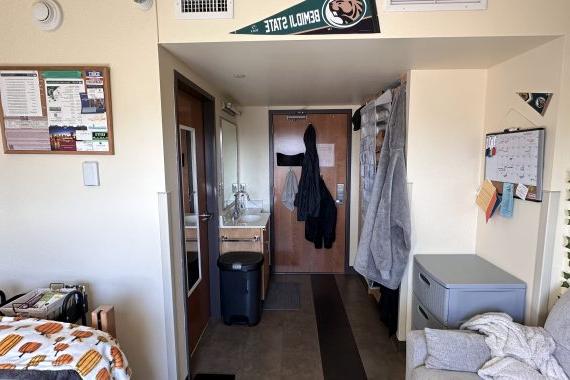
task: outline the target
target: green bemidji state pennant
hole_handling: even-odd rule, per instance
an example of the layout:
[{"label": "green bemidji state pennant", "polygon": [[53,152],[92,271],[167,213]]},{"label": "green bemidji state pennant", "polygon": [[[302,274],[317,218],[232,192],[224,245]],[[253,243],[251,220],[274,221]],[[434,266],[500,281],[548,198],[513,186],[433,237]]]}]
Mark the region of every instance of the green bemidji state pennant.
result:
[{"label": "green bemidji state pennant", "polygon": [[301,34],[341,34],[364,33],[381,33],[376,8],[375,0],[306,0],[300,3],[267,18],[233,32],[235,34],[276,35]]}]

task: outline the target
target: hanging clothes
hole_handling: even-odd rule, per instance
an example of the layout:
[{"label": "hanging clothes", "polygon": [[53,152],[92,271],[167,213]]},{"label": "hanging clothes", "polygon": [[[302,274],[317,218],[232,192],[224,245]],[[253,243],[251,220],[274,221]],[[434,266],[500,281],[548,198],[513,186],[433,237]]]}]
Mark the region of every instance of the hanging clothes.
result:
[{"label": "hanging clothes", "polygon": [[303,136],[306,151],[303,159],[301,177],[298,186],[298,190],[294,204],[297,208],[297,221],[305,221],[310,217],[318,217],[320,205],[320,176],[319,159],[316,146],[316,132],[312,124],[309,124]]},{"label": "hanging clothes", "polygon": [[293,211],[295,207],[294,204],[295,197],[297,193],[298,189],[298,183],[297,178],[292,168],[290,168],[286,178],[285,185],[282,194],[281,200],[285,207],[291,211]]},{"label": "hanging clothes", "polygon": [[360,160],[361,180],[360,212],[361,220],[365,220],[365,215],[368,208],[376,173],[376,154],[377,142],[376,138],[379,127],[386,124],[391,110],[392,98],[392,90],[387,90],[377,99],[366,104],[361,112],[361,120]]},{"label": "hanging clothes", "polygon": [[360,130],[361,126],[361,111],[365,106],[366,105],[362,106],[355,111],[352,117],[353,130],[356,131]]},{"label": "hanging clothes", "polygon": [[331,249],[336,237],[335,233],[337,220],[337,211],[335,201],[322,178],[320,178],[320,207],[318,217],[309,217],[305,223],[305,239],[314,243],[316,249],[324,248]]},{"label": "hanging clothes", "polygon": [[381,150],[380,157],[372,191],[361,234],[354,269],[366,278],[374,281],[390,289],[397,289],[400,284],[407,263],[410,250],[411,228],[410,211],[407,190],[405,155],[404,151],[406,138],[406,94],[405,86],[401,86],[393,91],[393,98],[392,111],[386,130],[386,136]]},{"label": "hanging clothes", "polygon": [[388,329],[388,334],[390,337],[396,334],[398,326],[399,302],[400,289],[391,289],[381,285],[379,285],[381,297],[378,306],[380,314],[380,320],[385,324]]}]

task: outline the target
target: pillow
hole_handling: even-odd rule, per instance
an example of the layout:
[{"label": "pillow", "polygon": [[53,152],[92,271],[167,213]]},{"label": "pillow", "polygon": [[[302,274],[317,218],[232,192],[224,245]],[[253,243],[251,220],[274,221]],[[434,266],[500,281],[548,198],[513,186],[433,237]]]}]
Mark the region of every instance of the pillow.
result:
[{"label": "pillow", "polygon": [[456,330],[438,330],[426,328],[425,331],[428,355],[425,364],[426,368],[456,371],[469,372],[477,372],[491,357],[491,353],[485,341],[485,336],[472,332]]}]

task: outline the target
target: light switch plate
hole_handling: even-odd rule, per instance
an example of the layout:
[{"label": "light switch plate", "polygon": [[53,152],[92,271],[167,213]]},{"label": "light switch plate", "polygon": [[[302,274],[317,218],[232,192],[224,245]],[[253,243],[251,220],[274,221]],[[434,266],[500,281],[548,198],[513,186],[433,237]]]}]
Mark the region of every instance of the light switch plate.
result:
[{"label": "light switch plate", "polygon": [[84,186],[100,186],[99,169],[97,161],[84,161],[83,164],[83,180]]}]

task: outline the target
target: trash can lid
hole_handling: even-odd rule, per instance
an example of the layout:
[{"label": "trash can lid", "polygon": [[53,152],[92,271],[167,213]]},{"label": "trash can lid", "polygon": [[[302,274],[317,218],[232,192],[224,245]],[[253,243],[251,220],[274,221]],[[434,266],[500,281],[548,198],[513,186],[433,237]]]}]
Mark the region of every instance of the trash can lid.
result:
[{"label": "trash can lid", "polygon": [[227,270],[232,270],[251,271],[259,268],[263,262],[263,258],[262,254],[254,252],[231,252],[220,255],[217,265],[220,269]]}]

